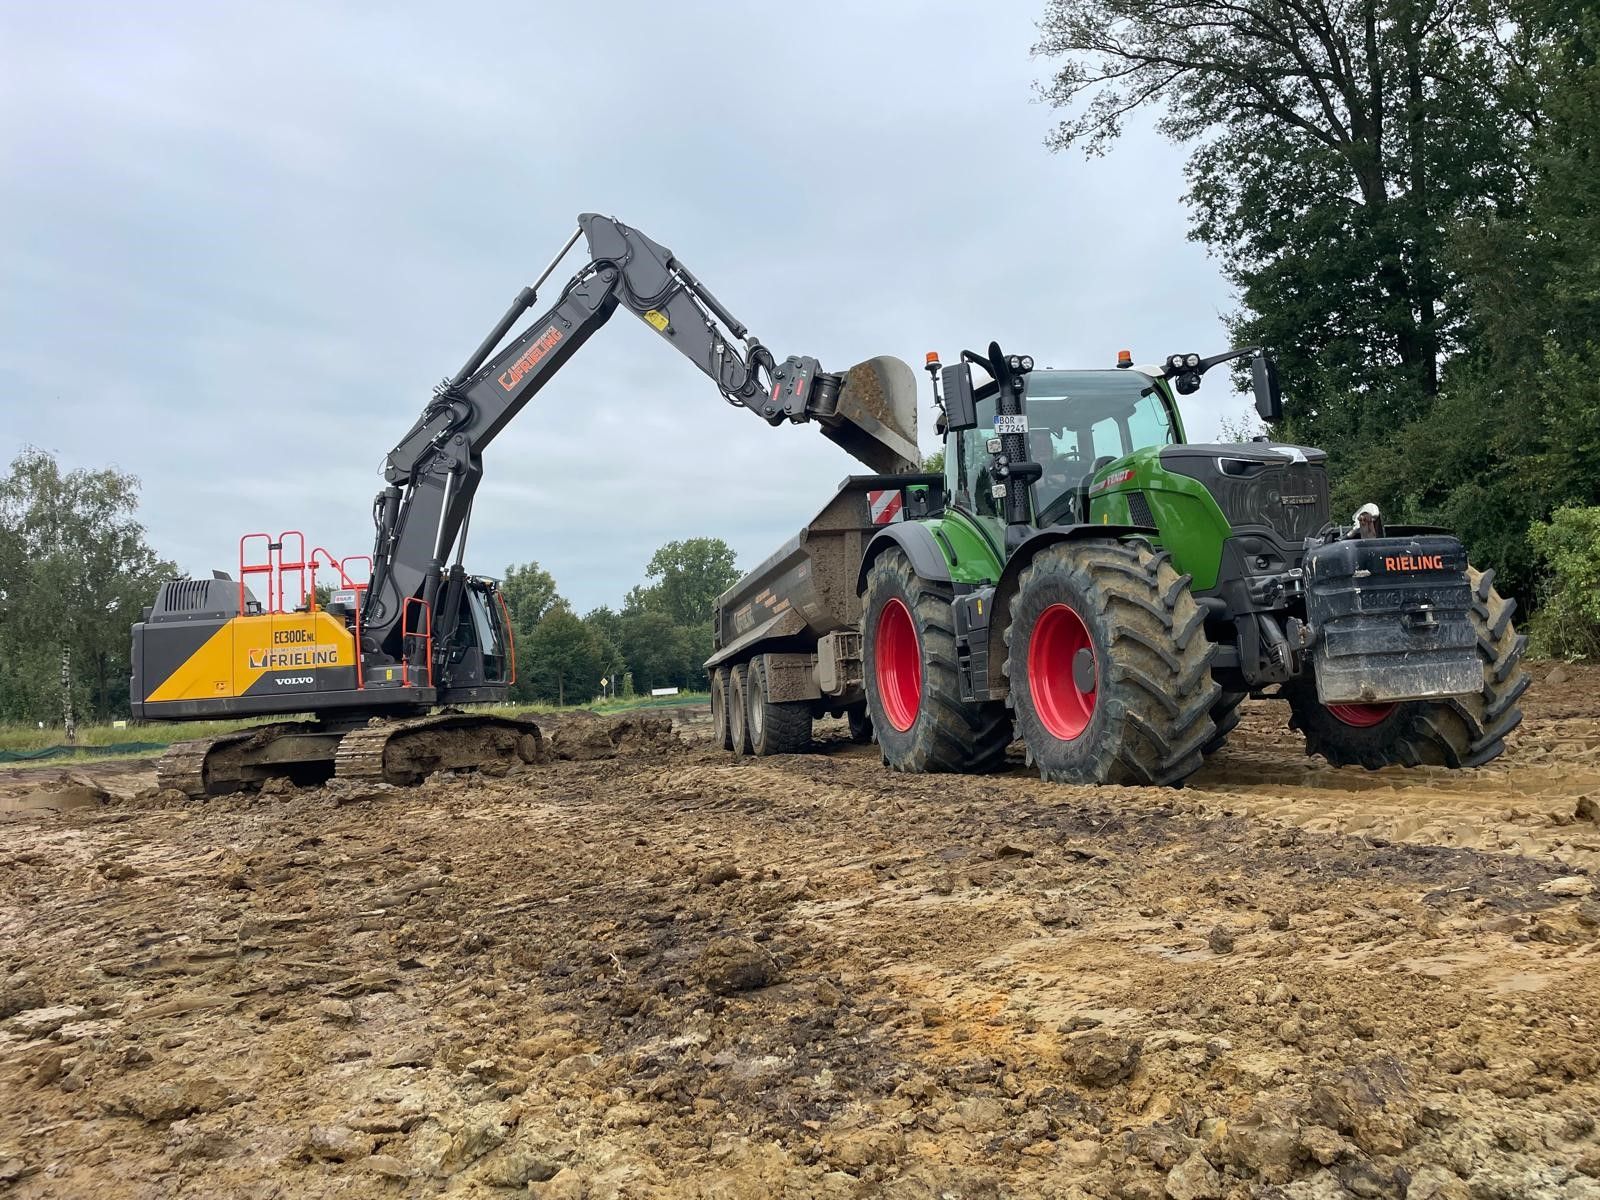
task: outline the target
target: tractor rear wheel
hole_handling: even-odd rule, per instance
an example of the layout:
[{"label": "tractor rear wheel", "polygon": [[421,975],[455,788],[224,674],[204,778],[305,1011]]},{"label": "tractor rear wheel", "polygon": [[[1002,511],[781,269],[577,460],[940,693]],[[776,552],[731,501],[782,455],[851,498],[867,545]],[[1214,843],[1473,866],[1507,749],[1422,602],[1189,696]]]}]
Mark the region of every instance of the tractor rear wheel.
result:
[{"label": "tractor rear wheel", "polygon": [[964,703],[960,696],[952,604],[953,592],[949,585],[919,578],[902,551],[888,548],[871,564],[864,600],[864,663],[868,713],[885,763],[893,769],[908,772],[989,772],[1003,767],[1006,748],[1012,739],[1010,719],[1002,703]]},{"label": "tractor rear wheel", "polygon": [[740,664],[731,668],[727,701],[732,752],[739,757],[752,753],[748,717],[748,676],[749,664]]},{"label": "tractor rear wheel", "polygon": [[713,742],[716,747],[723,750],[732,750],[733,744],[728,694],[730,683],[728,670],[720,667],[713,671],[710,680],[711,702],[711,711],[713,727]]},{"label": "tractor rear wheel", "polygon": [[1202,750],[1216,734],[1211,714],[1220,691],[1210,672],[1213,648],[1203,629],[1204,614],[1189,591],[1189,577],[1174,570],[1169,555],[1140,542],[1095,540],[1056,544],[1041,551],[1022,572],[1006,637],[1009,698],[1030,759],[1045,780],[1067,783],[1177,785],[1202,765]]},{"label": "tractor rear wheel", "polygon": [[1503,753],[1505,737],[1521,722],[1522,714],[1516,703],[1530,682],[1520,665],[1527,638],[1516,633],[1511,620],[1516,601],[1500,596],[1493,586],[1493,572],[1468,568],[1474,602],[1470,616],[1486,678],[1482,692],[1443,700],[1323,706],[1318,699],[1314,680],[1305,675],[1283,686],[1291,708],[1290,726],[1304,734],[1307,755],[1320,755],[1334,766],[1357,765],[1373,770],[1388,766],[1441,766],[1454,769],[1480,767]]},{"label": "tractor rear wheel", "polygon": [[803,750],[811,743],[813,716],[808,702],[775,702],[770,699],[767,675],[762,659],[757,658],[750,663],[747,679],[748,694],[747,725],[752,752],[758,756],[793,753]]}]

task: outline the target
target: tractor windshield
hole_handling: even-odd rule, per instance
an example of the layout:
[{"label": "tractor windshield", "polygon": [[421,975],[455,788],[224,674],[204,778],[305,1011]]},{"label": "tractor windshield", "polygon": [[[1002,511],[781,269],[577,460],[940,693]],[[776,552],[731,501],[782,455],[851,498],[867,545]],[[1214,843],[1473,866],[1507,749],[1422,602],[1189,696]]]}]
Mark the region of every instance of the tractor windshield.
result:
[{"label": "tractor windshield", "polygon": [[1168,445],[1178,441],[1178,432],[1163,396],[1145,375],[1127,370],[1060,371],[1036,370],[1029,375],[1025,403],[1029,427],[1029,458],[1043,466],[1043,475],[1035,486],[1035,513],[1064,512],[1058,501],[1086,485],[1099,468],[1138,449]]},{"label": "tractor windshield", "polygon": [[[1025,402],[1029,426],[1029,457],[1044,469],[1034,488],[1034,514],[1047,523],[1072,518],[1073,498],[1097,468],[1138,449],[1171,444],[1182,439],[1165,400],[1146,375],[1128,370],[1035,370],[1029,374]],[[978,428],[961,433],[955,454],[946,454],[947,485],[956,504],[989,525],[1000,537],[1001,505],[993,493],[992,459],[985,444],[994,434],[997,400],[992,393],[977,403]]]}]

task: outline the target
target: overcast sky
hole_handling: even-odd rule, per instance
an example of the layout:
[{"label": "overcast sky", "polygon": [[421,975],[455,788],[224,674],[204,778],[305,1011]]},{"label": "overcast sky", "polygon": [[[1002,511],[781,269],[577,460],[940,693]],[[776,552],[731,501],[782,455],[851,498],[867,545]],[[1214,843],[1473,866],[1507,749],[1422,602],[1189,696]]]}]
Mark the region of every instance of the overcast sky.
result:
[{"label": "overcast sky", "polygon": [[[1109,366],[1123,346],[1147,362],[1175,350],[1220,350],[1231,299],[1215,263],[1186,238],[1181,151],[1138,126],[1103,160],[1046,151],[1053,114],[1032,96],[1050,64],[1028,57],[1042,3],[540,4],[0,4],[0,453],[34,443],[74,466],[118,465],[143,479],[143,517],[155,548],[193,573],[235,566],[239,533],[296,527],[338,552],[366,552],[379,460],[588,209],[613,214],[671,248],[777,355],[812,354],[831,370],[885,352],[919,365],[924,351],[1000,344],[1054,366]],[[772,427],[724,405],[711,384],[644,326],[621,312],[488,450],[467,560],[481,574],[536,558],[580,611],[620,600],[658,544],[699,534],[726,537],[749,568],[805,523],[855,463],[811,426]],[[1247,406],[1219,371],[1186,409],[1192,439]],[[935,444],[925,390],[923,446]]]}]

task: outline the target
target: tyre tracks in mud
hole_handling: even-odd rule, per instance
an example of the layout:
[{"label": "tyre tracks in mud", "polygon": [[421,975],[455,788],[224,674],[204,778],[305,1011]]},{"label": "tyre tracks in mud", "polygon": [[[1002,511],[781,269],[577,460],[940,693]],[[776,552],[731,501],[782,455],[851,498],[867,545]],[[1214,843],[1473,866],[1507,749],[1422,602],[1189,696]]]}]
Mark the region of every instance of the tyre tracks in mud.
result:
[{"label": "tyre tracks in mud", "polygon": [[1473,775],[1332,770],[1303,759],[1271,706],[1252,704],[1230,746],[1184,791],[1055,787],[1020,768],[992,778],[895,776],[829,726],[815,753],[739,762],[711,751],[701,722],[683,726],[681,747],[400,789],[335,787],[181,804],[146,793],[143,774],[108,777],[108,804],[14,813],[0,829],[0,1188],[25,1197],[504,1195],[519,1187],[547,1196],[1591,1196],[1600,1170],[1594,1013],[1600,970],[1581,798],[1588,793],[1600,677],[1580,671],[1574,684],[1531,690],[1526,727],[1505,761]]}]

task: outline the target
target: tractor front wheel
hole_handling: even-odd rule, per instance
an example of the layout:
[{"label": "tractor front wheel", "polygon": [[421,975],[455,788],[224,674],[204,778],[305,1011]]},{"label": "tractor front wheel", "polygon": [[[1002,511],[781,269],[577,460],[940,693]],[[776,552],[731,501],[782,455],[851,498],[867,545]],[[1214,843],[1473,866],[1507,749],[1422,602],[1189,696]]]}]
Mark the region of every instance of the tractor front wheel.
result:
[{"label": "tractor front wheel", "polygon": [[1140,542],[1096,540],[1056,544],[1041,551],[1022,573],[1006,636],[1010,702],[1031,760],[1043,779],[1065,783],[1177,785],[1201,766],[1203,749],[1216,735],[1211,713],[1220,690],[1210,674],[1212,647],[1203,630],[1203,613],[1167,554]]},{"label": "tractor front wheel", "polygon": [[1318,699],[1314,678],[1305,675],[1284,685],[1283,692],[1291,707],[1290,726],[1304,734],[1307,755],[1320,755],[1334,766],[1357,765],[1373,770],[1388,766],[1441,766],[1454,769],[1480,767],[1503,753],[1505,737],[1521,722],[1522,714],[1516,703],[1530,682],[1520,663],[1527,639],[1516,632],[1511,620],[1516,601],[1501,596],[1493,586],[1493,571],[1480,572],[1469,567],[1468,576],[1474,593],[1470,617],[1486,677],[1482,692],[1443,700],[1372,704],[1322,705]]},{"label": "tractor front wheel", "polygon": [[952,592],[948,585],[920,579],[899,549],[887,549],[874,562],[868,573],[864,604],[864,659],[868,714],[885,763],[895,770],[910,772],[985,772],[1000,769],[1011,737],[1011,723],[1003,705],[991,701],[975,705],[961,700],[953,623]]}]

